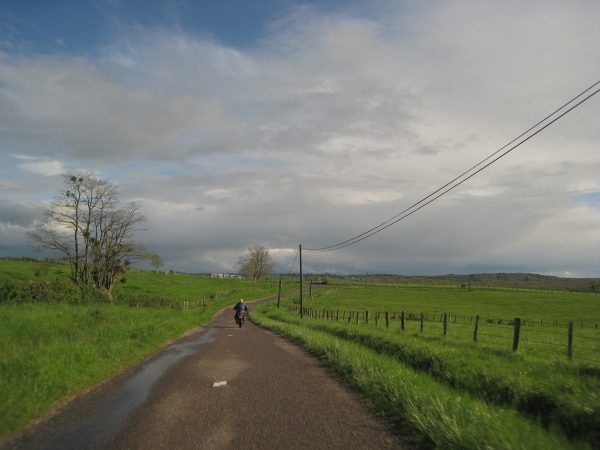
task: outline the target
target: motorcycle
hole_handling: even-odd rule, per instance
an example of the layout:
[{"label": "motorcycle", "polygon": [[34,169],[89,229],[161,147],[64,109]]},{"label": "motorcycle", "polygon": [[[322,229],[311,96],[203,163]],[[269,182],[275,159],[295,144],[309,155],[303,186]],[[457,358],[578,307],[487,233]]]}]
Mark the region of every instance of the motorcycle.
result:
[{"label": "motorcycle", "polygon": [[238,327],[241,328],[245,320],[245,316],[246,316],[244,311],[241,311],[236,313],[235,318],[236,323],[240,326]]}]

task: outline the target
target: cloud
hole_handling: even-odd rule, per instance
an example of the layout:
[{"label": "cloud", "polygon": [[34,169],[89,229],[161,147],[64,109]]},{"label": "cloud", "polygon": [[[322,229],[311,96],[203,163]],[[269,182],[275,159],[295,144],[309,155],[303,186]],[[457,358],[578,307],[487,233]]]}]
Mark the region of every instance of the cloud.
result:
[{"label": "cloud", "polygon": [[60,161],[37,161],[35,162],[29,162],[21,164],[18,167],[35,174],[41,174],[45,176],[56,175],[63,173],[65,169]]},{"label": "cloud", "polygon": [[[326,13],[303,5],[268,25],[265,38],[241,50],[170,29],[137,27],[114,36],[110,45],[97,49],[93,56],[0,54],[0,180],[9,215],[17,217],[14,202],[48,198],[60,181],[56,175],[65,169],[86,168],[119,184],[123,201],[139,200],[153,227],[139,239],[162,254],[168,267],[191,271],[234,270],[238,256],[255,243],[277,249],[278,269],[290,266],[299,242],[308,247],[328,246],[362,233],[413,204],[492,153],[592,83],[600,70],[596,47],[598,2],[452,2],[400,5],[376,2],[366,16],[360,8]],[[594,222],[597,216],[600,129],[596,125],[598,102],[594,98],[468,182],[402,222],[351,248],[306,258],[307,270],[437,273],[513,267],[522,270],[592,273],[598,268]],[[19,224],[32,224],[24,215]]]},{"label": "cloud", "polygon": [[14,202],[2,199],[0,199],[0,223],[7,225],[18,226],[26,228],[34,224],[36,221],[41,219],[41,214],[45,207],[43,203],[39,202]]}]

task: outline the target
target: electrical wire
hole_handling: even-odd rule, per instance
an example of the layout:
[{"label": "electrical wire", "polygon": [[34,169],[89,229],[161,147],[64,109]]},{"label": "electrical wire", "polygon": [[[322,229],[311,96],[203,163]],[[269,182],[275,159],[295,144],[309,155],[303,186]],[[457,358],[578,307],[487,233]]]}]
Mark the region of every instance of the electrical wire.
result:
[{"label": "electrical wire", "polygon": [[293,272],[293,269],[295,264],[298,257],[299,252],[300,250],[298,249],[293,262],[290,268],[290,274],[294,273]]},{"label": "electrical wire", "polygon": [[[515,149],[576,108],[593,96],[597,94],[600,90],[597,90],[529,136],[482,167],[457,183],[452,185],[457,181],[509,146],[563,109],[600,83],[600,81],[594,84],[549,115],[535,125],[483,160],[440,188],[386,221],[367,231],[352,238],[330,246],[313,249],[304,249],[305,251],[315,253],[320,253],[337,250],[361,241],[385,229],[411,215],[415,212],[449,192],[463,183]],[[421,203],[422,205],[410,212],[409,211]],[[432,197],[434,198],[423,204],[423,202]],[[452,186],[445,190],[443,190],[449,186]],[[438,195],[439,191],[443,191]]]}]

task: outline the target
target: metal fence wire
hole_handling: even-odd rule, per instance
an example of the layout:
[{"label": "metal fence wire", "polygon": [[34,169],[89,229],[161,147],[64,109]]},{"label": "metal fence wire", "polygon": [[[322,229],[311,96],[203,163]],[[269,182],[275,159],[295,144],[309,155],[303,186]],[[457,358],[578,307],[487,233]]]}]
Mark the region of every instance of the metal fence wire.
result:
[{"label": "metal fence wire", "polygon": [[[549,322],[553,325],[541,330],[543,322],[529,320],[526,326],[520,318],[510,320],[477,316],[467,321],[467,316],[462,316],[463,320],[458,320],[461,316],[444,315],[407,312],[394,312],[330,310],[323,308],[315,309],[304,307],[306,315],[311,318],[342,322],[342,323],[375,327],[410,328],[410,332],[417,332],[429,335],[438,333],[464,340],[484,340],[490,345],[489,338],[512,342],[514,352],[518,349],[560,356],[567,356],[570,360],[575,359],[600,364],[600,360],[585,357],[600,353],[600,349],[594,344],[600,341],[600,337],[584,335],[598,329],[596,327],[576,326],[570,321],[566,327],[556,326],[557,322]],[[539,345],[558,349],[563,348],[565,352],[552,352],[539,349]],[[530,338],[534,334],[546,337],[547,341]],[[574,344],[574,340],[588,342],[590,346]],[[505,336],[492,330],[507,332]],[[506,345],[498,343],[500,347]]]}]

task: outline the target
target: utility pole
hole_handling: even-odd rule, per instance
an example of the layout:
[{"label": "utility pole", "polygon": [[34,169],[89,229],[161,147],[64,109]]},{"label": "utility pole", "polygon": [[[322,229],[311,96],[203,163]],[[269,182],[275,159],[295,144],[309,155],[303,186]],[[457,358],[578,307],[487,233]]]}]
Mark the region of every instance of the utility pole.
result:
[{"label": "utility pole", "polygon": [[303,286],[302,279],[302,247],[300,244],[299,249],[299,257],[300,277],[300,314],[301,320],[303,317],[303,295],[302,290]]},{"label": "utility pole", "polygon": [[282,283],[282,275],[280,274],[279,280],[278,291],[278,295],[277,308],[281,307],[280,306],[281,293]]}]

